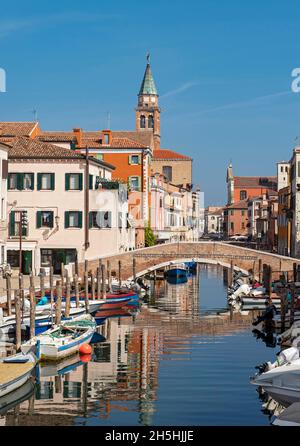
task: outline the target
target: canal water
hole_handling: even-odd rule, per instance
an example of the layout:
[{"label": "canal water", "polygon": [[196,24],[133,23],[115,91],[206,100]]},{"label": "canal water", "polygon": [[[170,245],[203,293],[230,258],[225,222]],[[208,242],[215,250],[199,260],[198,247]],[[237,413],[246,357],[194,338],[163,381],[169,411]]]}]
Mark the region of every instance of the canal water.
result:
[{"label": "canal water", "polygon": [[144,297],[139,308],[131,308],[106,320],[99,328],[99,338],[93,346],[93,353],[88,362],[82,362],[79,356],[72,357],[58,364],[40,366],[37,370],[38,383],[33,387],[30,382],[19,398],[18,404],[12,403],[10,408],[0,409],[0,425],[74,425],[93,426],[158,425],[197,426],[270,425],[270,417],[262,411],[262,403],[254,386],[249,383],[249,377],[254,374],[256,365],[267,360],[273,360],[278,349],[253,336],[250,318],[240,317],[231,321],[226,317],[215,317],[216,313],[222,314],[228,311],[226,304],[226,286],[223,280],[223,267],[202,264],[197,275],[190,277],[187,284],[171,285],[163,281],[152,282],[149,296]]}]

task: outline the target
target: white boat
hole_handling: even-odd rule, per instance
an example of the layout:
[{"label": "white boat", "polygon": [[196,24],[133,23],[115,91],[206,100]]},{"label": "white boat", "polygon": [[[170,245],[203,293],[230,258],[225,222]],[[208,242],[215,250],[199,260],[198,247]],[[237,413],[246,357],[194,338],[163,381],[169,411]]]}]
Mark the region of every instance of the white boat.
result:
[{"label": "white boat", "polygon": [[255,385],[260,386],[274,399],[278,402],[284,405],[288,405],[298,401],[300,403],[300,366],[299,349],[292,347],[281,352],[276,362],[272,364],[268,362],[266,367],[266,371],[260,374],[257,374],[250,382]]},{"label": "white boat", "polygon": [[58,326],[32,338],[32,339],[21,345],[22,352],[26,353],[34,349],[38,358],[42,361],[45,360],[52,360],[56,361],[73,354],[77,352],[82,345],[90,342],[96,329],[96,324],[91,315],[87,314],[74,319],[70,321],[66,321]]},{"label": "white boat", "polygon": [[8,411],[12,409],[17,405],[29,399],[34,393],[35,384],[32,379],[28,379],[24,384],[15,390],[7,394],[0,398],[0,414],[1,416],[5,415]]},{"label": "white boat", "polygon": [[9,357],[3,358],[0,362],[0,398],[1,398],[17,389],[27,382],[31,375],[34,368],[36,364],[36,356],[31,352],[27,354],[20,353]]},{"label": "white boat", "polygon": [[300,402],[296,402],[292,404],[287,408],[279,415],[277,417],[273,422],[272,424],[278,426],[300,426]]},{"label": "white boat", "polygon": [[[15,313],[10,316],[3,316],[3,314],[0,310],[0,336],[9,335],[13,335],[15,332],[15,326],[16,324]],[[47,308],[41,308],[43,309],[37,307],[35,315],[36,315],[35,319],[36,325],[45,322],[49,323],[53,319],[55,319],[55,314],[53,311],[51,314],[51,307]],[[75,307],[70,309],[70,317],[74,317],[79,316],[85,314],[85,308],[82,304],[81,306],[77,308]],[[21,320],[21,329],[26,331],[26,327],[30,324],[30,316],[27,311],[23,316]],[[64,318],[64,311],[62,311],[62,315]]]}]

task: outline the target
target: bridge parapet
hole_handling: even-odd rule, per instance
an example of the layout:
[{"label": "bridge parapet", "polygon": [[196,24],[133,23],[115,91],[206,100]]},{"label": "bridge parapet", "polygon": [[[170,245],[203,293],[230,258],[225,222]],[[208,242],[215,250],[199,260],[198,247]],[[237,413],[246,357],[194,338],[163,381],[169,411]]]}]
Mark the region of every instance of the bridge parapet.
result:
[{"label": "bridge parapet", "polygon": [[[118,268],[118,262],[122,261],[122,267],[121,276],[122,280],[127,279],[133,275],[133,260],[135,257],[136,263],[136,272],[137,274],[150,268],[152,269],[157,265],[179,259],[200,259],[206,263],[218,263],[230,267],[231,260],[236,268],[258,271],[259,261],[263,264],[267,264],[271,266],[275,277],[279,276],[279,272],[288,271],[293,271],[293,263],[300,265],[300,260],[271,253],[265,252],[221,242],[206,241],[200,242],[183,242],[171,243],[127,252],[120,254],[92,259],[88,261],[88,269],[96,272],[100,258],[105,265],[107,260],[110,261],[112,272],[117,274]],[[79,274],[82,276],[84,272],[84,264],[79,264]]]}]

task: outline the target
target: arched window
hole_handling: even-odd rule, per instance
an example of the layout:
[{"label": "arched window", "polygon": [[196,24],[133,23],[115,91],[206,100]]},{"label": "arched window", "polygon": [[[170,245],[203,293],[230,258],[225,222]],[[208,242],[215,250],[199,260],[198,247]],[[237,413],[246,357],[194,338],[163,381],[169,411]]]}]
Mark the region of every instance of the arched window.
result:
[{"label": "arched window", "polygon": [[148,128],[154,128],[154,122],[153,115],[149,115],[148,118]]},{"label": "arched window", "polygon": [[141,115],[140,120],[140,128],[145,128],[146,124],[146,119],[144,115]]}]

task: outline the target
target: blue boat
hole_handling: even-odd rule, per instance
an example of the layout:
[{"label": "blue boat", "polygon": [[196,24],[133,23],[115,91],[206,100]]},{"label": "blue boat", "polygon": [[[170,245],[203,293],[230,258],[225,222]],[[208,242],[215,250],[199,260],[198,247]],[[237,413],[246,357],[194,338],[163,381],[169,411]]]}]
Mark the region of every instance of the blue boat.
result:
[{"label": "blue boat", "polygon": [[196,273],[197,271],[197,262],[193,261],[189,261],[184,263],[186,267],[190,273]]},{"label": "blue boat", "polygon": [[171,280],[173,284],[173,282],[177,283],[182,283],[187,282],[188,278],[188,270],[184,264],[181,264],[177,265],[171,265],[169,269],[165,271],[165,273],[164,274],[168,281]]}]

